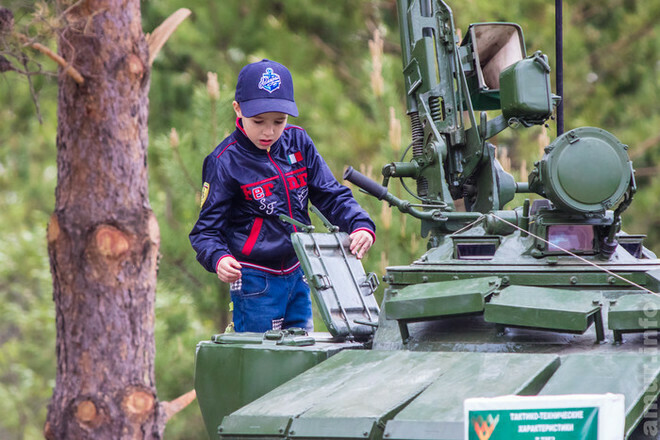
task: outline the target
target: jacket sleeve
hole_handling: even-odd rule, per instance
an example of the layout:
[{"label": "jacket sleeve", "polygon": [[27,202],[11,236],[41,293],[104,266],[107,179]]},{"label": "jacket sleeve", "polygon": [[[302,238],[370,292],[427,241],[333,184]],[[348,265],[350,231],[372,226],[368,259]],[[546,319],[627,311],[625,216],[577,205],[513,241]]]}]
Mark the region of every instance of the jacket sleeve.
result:
[{"label": "jacket sleeve", "polygon": [[225,230],[233,194],[229,186],[231,182],[216,158],[209,155],[204,161],[203,170],[203,183],[208,185],[208,194],[202,205],[199,217],[189,236],[190,241],[197,254],[197,259],[207,271],[215,273],[217,265],[220,259],[231,255],[224,232]]},{"label": "jacket sleeve", "polygon": [[306,159],[308,171],[309,200],[335,225],[339,226],[340,230],[350,233],[360,229],[367,230],[373,237],[375,242],[375,234],[376,228],[374,223],[366,212],[358,203],[353,196],[351,190],[337,181],[326,163],[316,149],[310,138],[306,135]]}]

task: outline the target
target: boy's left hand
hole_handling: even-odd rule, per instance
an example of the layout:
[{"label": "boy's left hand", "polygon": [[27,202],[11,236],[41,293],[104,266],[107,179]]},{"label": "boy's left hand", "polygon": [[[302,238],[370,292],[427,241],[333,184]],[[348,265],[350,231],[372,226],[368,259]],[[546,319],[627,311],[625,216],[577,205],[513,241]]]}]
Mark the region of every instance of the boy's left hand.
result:
[{"label": "boy's left hand", "polygon": [[349,235],[350,240],[351,238],[350,248],[350,252],[354,255],[356,255],[357,259],[361,259],[373,244],[373,236],[365,230],[358,230]]}]

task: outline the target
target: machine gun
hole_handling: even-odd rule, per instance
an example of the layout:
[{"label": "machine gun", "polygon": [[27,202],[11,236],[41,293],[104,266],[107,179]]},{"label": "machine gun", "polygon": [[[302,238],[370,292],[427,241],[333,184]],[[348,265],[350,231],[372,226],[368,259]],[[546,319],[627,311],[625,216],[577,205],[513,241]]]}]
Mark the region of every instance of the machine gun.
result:
[{"label": "machine gun", "polygon": [[[576,229],[556,225],[590,225],[582,233],[594,235],[594,246],[587,250],[608,259],[616,246],[615,236],[620,226],[620,215],[631,202],[635,189],[632,165],[627,154],[627,147],[606,131],[589,127],[575,129],[561,135],[545,148],[545,154],[535,165],[527,182],[518,182],[502,168],[496,157],[496,148],[488,141],[505,129],[545,124],[562,98],[551,93],[548,57],[538,51],[527,57],[522,29],[514,23],[480,23],[471,25],[462,41],[457,40],[451,8],[441,0],[398,0],[398,7],[407,107],[412,132],[412,160],[388,163],[382,168],[383,185],[371,182],[350,167],[343,177],[371,194],[422,220],[421,233],[424,237],[430,234],[429,248],[440,246],[444,235],[455,232],[485,214],[488,233],[510,229],[510,224],[529,229],[529,203],[521,210],[502,210],[516,193],[535,193],[547,198],[547,202],[538,202],[532,211],[544,208],[544,216],[534,223],[536,231],[558,242],[575,239],[564,235]],[[419,203],[399,200],[386,190],[392,177],[416,179],[416,193],[409,192]],[[466,212],[457,212],[455,202],[463,198]],[[501,114],[489,121],[487,110],[500,110]],[[540,243],[534,247],[542,253],[548,250],[548,244]],[[607,211],[623,200],[616,211]]]}]

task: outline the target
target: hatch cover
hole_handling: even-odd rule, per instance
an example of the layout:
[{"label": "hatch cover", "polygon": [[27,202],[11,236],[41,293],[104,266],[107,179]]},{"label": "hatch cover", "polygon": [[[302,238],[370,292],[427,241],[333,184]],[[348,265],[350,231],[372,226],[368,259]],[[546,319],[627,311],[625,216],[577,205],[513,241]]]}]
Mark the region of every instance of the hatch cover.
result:
[{"label": "hatch cover", "polygon": [[379,309],[373,293],[378,286],[378,277],[373,273],[366,273],[360,260],[350,253],[349,248],[350,239],[345,232],[316,233],[300,233],[292,234],[292,242],[324,322],[332,336],[338,339],[349,339],[364,340],[371,337],[377,325]]}]

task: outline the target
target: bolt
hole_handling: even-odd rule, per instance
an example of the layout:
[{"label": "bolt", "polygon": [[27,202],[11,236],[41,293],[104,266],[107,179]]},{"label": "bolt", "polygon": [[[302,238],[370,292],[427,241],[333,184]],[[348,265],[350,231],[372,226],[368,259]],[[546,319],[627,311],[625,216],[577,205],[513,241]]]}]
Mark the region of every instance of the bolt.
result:
[{"label": "bolt", "polygon": [[609,276],[611,277],[608,277],[607,282],[611,285],[615,284],[616,280],[613,276]]},{"label": "bolt", "polygon": [[423,276],[422,278],[422,282],[426,283],[427,281],[428,283],[428,276]]},{"label": "bolt", "polygon": [[577,284],[578,282],[578,278],[576,276],[572,276],[570,279],[570,283],[573,284]]}]

